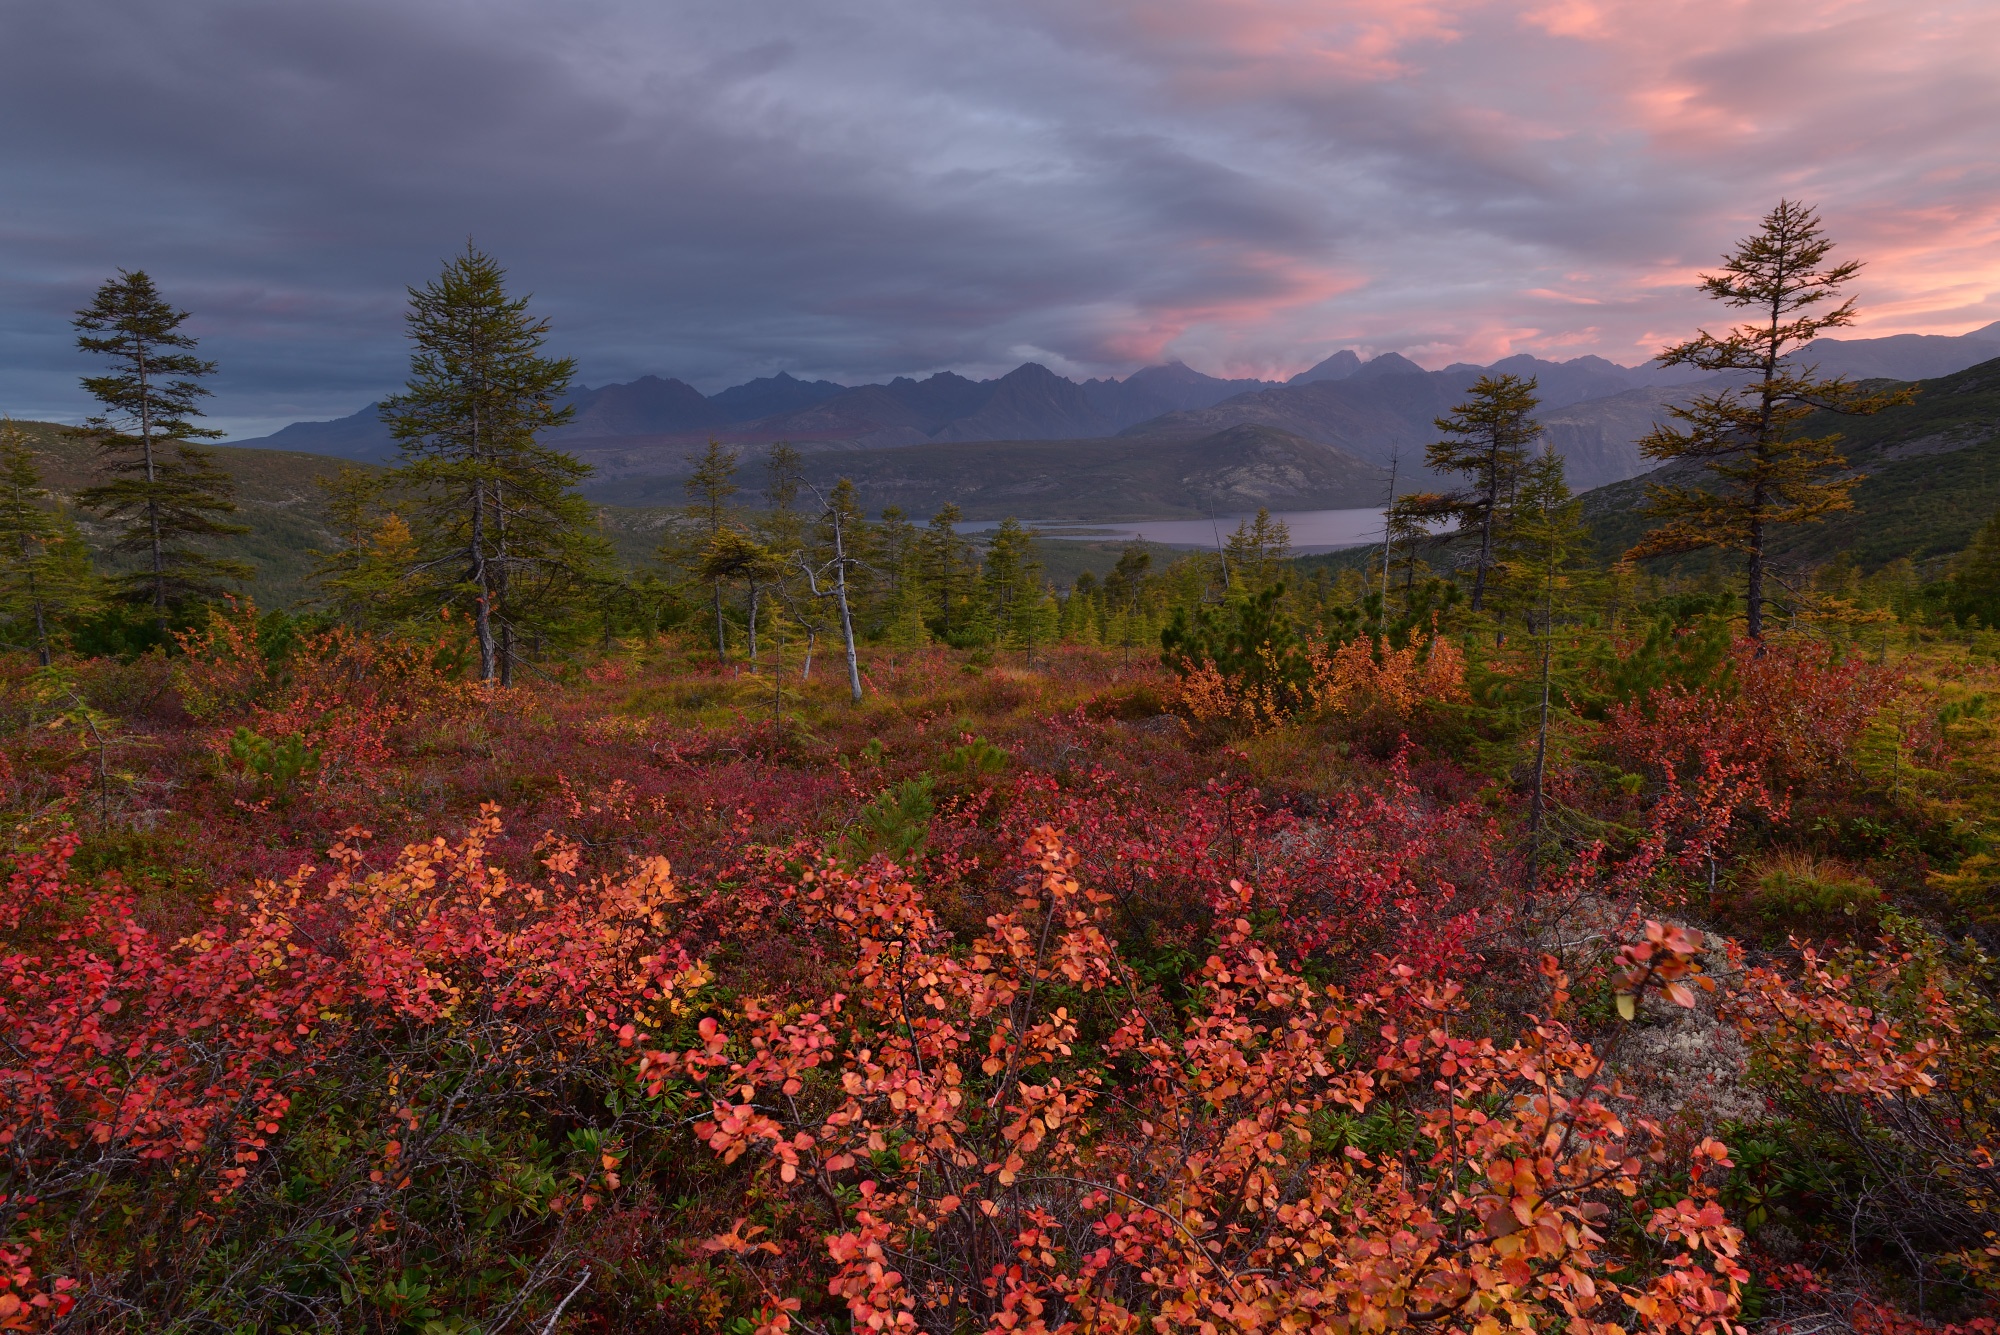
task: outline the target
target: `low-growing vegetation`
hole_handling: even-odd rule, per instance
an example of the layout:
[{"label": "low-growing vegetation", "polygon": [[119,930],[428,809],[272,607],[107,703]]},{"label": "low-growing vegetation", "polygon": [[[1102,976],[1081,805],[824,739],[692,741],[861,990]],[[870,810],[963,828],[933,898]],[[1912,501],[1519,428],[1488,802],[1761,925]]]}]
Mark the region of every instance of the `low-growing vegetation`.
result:
[{"label": "low-growing vegetation", "polygon": [[[2000,664],[1983,583],[1996,538],[1913,597],[1900,577],[1785,568],[1761,548],[1705,576],[1595,561],[1556,456],[1533,457],[1532,383],[1485,381],[1448,430],[1464,494],[1420,493],[1368,575],[1300,570],[1281,522],[1247,519],[1223,550],[1164,561],[1135,546],[1107,576],[1053,589],[1018,524],[975,552],[952,521],[869,515],[848,486],[806,500],[793,458],[774,452],[761,508],[736,507],[736,460],[713,446],[652,569],[607,573],[573,503],[574,463],[533,443],[566,374],[487,259],[469,251],[424,298],[419,341],[450,335],[453,301],[510,335],[526,390],[507,416],[452,406],[502,378],[455,380],[435,347],[391,412],[411,459],[332,489],[341,546],[320,559],[314,605],[266,614],[207,592],[220,568],[150,541],[153,476],[121,462],[136,565],[117,590],[98,582],[17,441],[0,526],[0,606],[16,647],[0,664],[0,1330],[839,1333],[1574,1332],[1579,1335],[1986,1331],[2000,1313],[2000,1172],[1995,1169]],[[1767,520],[1757,491],[1671,498],[1679,548]],[[1784,433],[1729,445],[1720,394],[1661,453],[1753,448],[1782,476]],[[229,510],[197,447],[176,484],[201,493],[176,542]],[[1826,509],[1846,499],[1817,437],[1789,494]],[[180,451],[151,417],[118,451]]]}]

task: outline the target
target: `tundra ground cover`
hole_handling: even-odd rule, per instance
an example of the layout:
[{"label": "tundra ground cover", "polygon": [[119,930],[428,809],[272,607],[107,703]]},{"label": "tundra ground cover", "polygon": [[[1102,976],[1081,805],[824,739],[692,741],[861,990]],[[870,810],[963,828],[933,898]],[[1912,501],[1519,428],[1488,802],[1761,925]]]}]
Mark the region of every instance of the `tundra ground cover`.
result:
[{"label": "tundra ground cover", "polygon": [[[1553,853],[1523,858],[1518,658],[1466,644],[1326,650],[1294,707],[1096,649],[1039,651],[1032,666],[934,647],[869,651],[861,706],[841,683],[778,681],[674,640],[626,643],[556,682],[467,685],[442,640],[394,642],[220,616],[171,658],[3,665],[8,861],[0,955],[0,1241],[7,1248],[0,1328],[175,1330],[1453,1330],[1716,1331],[1832,1314],[1853,1325],[1985,1320],[1992,1282],[1992,1015],[1976,832],[1987,784],[1986,666],[1944,647],[1882,666],[1814,640],[1618,656],[1584,673],[1548,769]],[[1656,1056],[1689,1034],[1731,1088],[1700,1087]]]}]

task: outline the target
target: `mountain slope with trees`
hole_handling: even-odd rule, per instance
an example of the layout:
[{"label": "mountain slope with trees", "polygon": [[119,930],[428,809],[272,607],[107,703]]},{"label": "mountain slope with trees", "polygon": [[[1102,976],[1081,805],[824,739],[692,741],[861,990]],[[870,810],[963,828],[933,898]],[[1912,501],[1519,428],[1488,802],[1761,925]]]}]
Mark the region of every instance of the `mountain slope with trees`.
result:
[{"label": "mountain slope with trees", "polygon": [[[824,486],[841,477],[851,478],[873,512],[892,505],[911,513],[928,513],[948,502],[958,505],[967,519],[1112,520],[1247,513],[1263,506],[1283,511],[1377,506],[1386,498],[1387,472],[1336,449],[1268,426],[1242,425],[1196,439],[1163,440],[1111,438],[1053,441],[982,441],[922,447],[803,454],[804,474]],[[646,476],[616,456],[585,493],[624,505],[666,504],[680,489],[678,477]]]},{"label": "mountain slope with trees", "polygon": [[[1925,562],[1963,550],[2000,503],[2000,359],[1947,376],[1915,383],[1916,399],[1869,418],[1808,420],[1804,430],[1837,432],[1849,469],[1862,475],[1853,490],[1853,509],[1777,537],[1771,550],[1786,561],[1820,563],[1843,557],[1863,570],[1874,570],[1902,558]],[[1649,523],[1640,509],[1648,482],[1680,481],[1699,486],[1696,469],[1671,464],[1652,476],[1594,490],[1582,498],[1602,552],[1611,555],[1633,546]]]}]

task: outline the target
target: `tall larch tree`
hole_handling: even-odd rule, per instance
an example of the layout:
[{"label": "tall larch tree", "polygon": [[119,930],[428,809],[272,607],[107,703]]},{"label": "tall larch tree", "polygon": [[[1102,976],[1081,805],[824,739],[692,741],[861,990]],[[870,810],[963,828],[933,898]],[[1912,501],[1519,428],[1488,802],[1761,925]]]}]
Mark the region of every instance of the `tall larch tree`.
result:
[{"label": "tall larch tree", "polygon": [[1580,506],[1569,491],[1563,457],[1548,449],[1527,466],[1520,479],[1515,505],[1501,545],[1501,563],[1507,574],[1502,586],[1538,643],[1539,667],[1536,743],[1532,765],[1528,839],[1528,884],[1533,887],[1546,851],[1547,776],[1558,625],[1572,615],[1591,576],[1591,537]]},{"label": "tall larch tree", "polygon": [[932,628],[939,641],[952,644],[955,636],[963,637],[969,627],[968,586],[977,571],[969,542],[956,530],[963,517],[957,504],[947,502],[931,519],[918,541],[923,580],[935,608],[936,618]]},{"label": "tall larch tree", "polygon": [[435,599],[467,604],[478,641],[481,681],[511,683],[519,630],[536,629],[585,586],[604,555],[591,508],[573,489],[591,473],[588,465],[539,441],[537,434],[568,421],[573,409],[559,405],[574,373],[574,360],[543,357],[549,323],[528,313],[528,298],[508,296],[502,267],[471,244],[422,289],[412,288],[406,321],[413,349],[407,390],[382,402],[381,416],[402,448],[402,462],[389,474],[392,490],[410,497],[416,552],[413,574]]},{"label": "tall larch tree", "polygon": [[195,425],[201,399],[212,393],[199,382],[216,371],[215,364],[194,354],[198,341],[180,328],[190,315],[165,302],[148,273],[122,270],[99,288],[92,303],[75,315],[79,349],[105,358],[111,369],[80,382],[101,407],[77,432],[98,444],[107,482],[81,490],[76,503],[121,526],[115,547],[137,557],[137,568],[117,578],[126,600],[151,607],[156,627],[164,637],[173,611],[185,603],[218,596],[224,583],[248,581],[255,572],[247,563],[214,555],[196,544],[250,530],[225,518],[236,511],[233,477],[216,465],[214,452],[195,443],[224,433]]},{"label": "tall larch tree", "polygon": [[[732,524],[731,498],[740,490],[734,480],[738,465],[738,455],[711,438],[702,456],[689,456],[690,474],[683,484],[687,499],[683,512],[694,539],[694,556],[689,562],[711,591],[718,661],[727,659],[727,644],[724,591],[728,581],[726,575],[709,563],[708,556]],[[676,560],[677,548],[687,546],[684,533],[670,532],[661,549],[661,557],[671,564]]]},{"label": "tall larch tree", "polygon": [[1224,545],[1224,558],[1232,584],[1247,592],[1256,593],[1282,580],[1292,553],[1290,530],[1285,520],[1273,518],[1267,508],[1260,507],[1255,516],[1241,521]]},{"label": "tall larch tree", "polygon": [[1536,379],[1508,375],[1482,377],[1469,388],[1467,400],[1433,423],[1444,437],[1427,447],[1426,462],[1435,472],[1460,474],[1467,480],[1454,505],[1462,526],[1476,531],[1479,537],[1470,607],[1476,612],[1484,607],[1490,571],[1494,564],[1496,535],[1508,502],[1528,461],[1530,447],[1542,429],[1533,416],[1539,404]]},{"label": "tall larch tree", "polygon": [[90,610],[97,602],[100,580],[93,571],[88,551],[73,523],[56,506],[44,483],[25,434],[10,421],[0,423],[0,621],[6,625],[8,639],[17,644],[27,641],[43,667],[49,666],[59,622]]},{"label": "tall larch tree", "polygon": [[1005,646],[1023,648],[1032,657],[1034,646],[1047,638],[1043,612],[1046,599],[1043,566],[1036,554],[1031,533],[1010,516],[993,533],[987,546],[981,580],[985,617],[990,621],[992,641]]},{"label": "tall larch tree", "polygon": [[1721,385],[1669,410],[1674,420],[1639,441],[1643,456],[1664,464],[1697,463],[1706,474],[1698,485],[1656,483],[1648,488],[1647,512],[1662,522],[1627,554],[1632,559],[1720,548],[1744,554],[1747,633],[1761,639],[1769,542],[1777,528],[1811,522],[1852,507],[1850,492],[1860,478],[1847,473],[1837,434],[1805,435],[1799,428],[1817,410],[1861,416],[1910,399],[1910,392],[1868,393],[1841,377],[1823,377],[1791,355],[1821,332],[1853,323],[1856,303],[1839,295],[1861,267],[1860,261],[1829,262],[1834,244],[1824,236],[1814,209],[1783,199],[1728,257],[1718,273],[1702,275],[1701,290],[1727,306],[1754,312],[1754,317],[1719,336],[1704,331],[1659,353],[1662,364],[1725,373]]}]

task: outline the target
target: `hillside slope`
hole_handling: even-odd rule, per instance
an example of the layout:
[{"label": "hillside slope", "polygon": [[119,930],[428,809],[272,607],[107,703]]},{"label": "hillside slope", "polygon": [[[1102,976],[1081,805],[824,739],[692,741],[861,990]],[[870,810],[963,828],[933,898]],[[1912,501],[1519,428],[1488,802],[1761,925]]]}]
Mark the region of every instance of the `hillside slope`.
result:
[{"label": "hillside slope", "polygon": [[[338,473],[342,459],[280,450],[216,449],[217,463],[237,481],[238,521],[251,527],[248,534],[216,541],[212,551],[252,563],[259,573],[246,590],[262,607],[289,605],[305,593],[304,577],[313,565],[312,550],[332,548],[334,540],[324,521],[324,494],[317,483]],[[64,434],[68,429],[52,422],[15,422],[30,439],[47,487],[66,502],[99,479],[95,447]],[[113,529],[90,515],[78,513],[79,526],[103,569],[131,569],[132,559],[112,549]]]},{"label": "hillside slope", "polygon": [[[1903,556],[1919,561],[1958,552],[2000,507],[2000,358],[1942,377],[1917,383],[1917,402],[1867,418],[1835,418],[1828,414],[1807,424],[1810,431],[1840,431],[1849,465],[1864,475],[1854,492],[1855,508],[1820,523],[1783,530],[1775,538],[1771,551],[1782,559],[1817,564],[1847,552],[1862,569],[1874,569]],[[1604,553],[1611,555],[1629,548],[1650,525],[1640,510],[1648,481],[1690,482],[1699,478],[1700,469],[1676,464],[1649,477],[1607,486],[1584,496],[1584,505]]]},{"label": "hillside slope", "polygon": [[1485,367],[1458,365],[1432,373],[1393,353],[1356,366],[1343,362],[1281,387],[1237,395],[1207,408],[1174,412],[1127,429],[1124,436],[1205,434],[1243,423],[1263,425],[1334,446],[1380,467],[1399,457],[1407,474],[1420,465],[1424,448],[1438,437],[1435,419],[1452,411],[1480,375],[1506,372],[1536,379],[1543,406],[1538,415],[1569,466],[1571,485],[1582,490],[1629,478],[1645,470],[1633,442],[1664,416],[1664,405],[1689,392],[1685,375],[1644,368],[1625,368],[1591,357],[1558,364],[1518,355]]},{"label": "hillside slope", "polygon": [[[1247,425],[1188,439],[1113,438],[1060,441],[988,441],[810,454],[804,462],[808,478],[823,487],[843,476],[852,479],[870,513],[893,504],[920,518],[949,501],[959,505],[968,519],[1117,520],[1236,513],[1264,506],[1285,511],[1379,505],[1387,488],[1387,472],[1327,445],[1262,425]],[[680,504],[683,498],[677,476],[607,478],[586,486],[585,495],[626,506]]]}]

